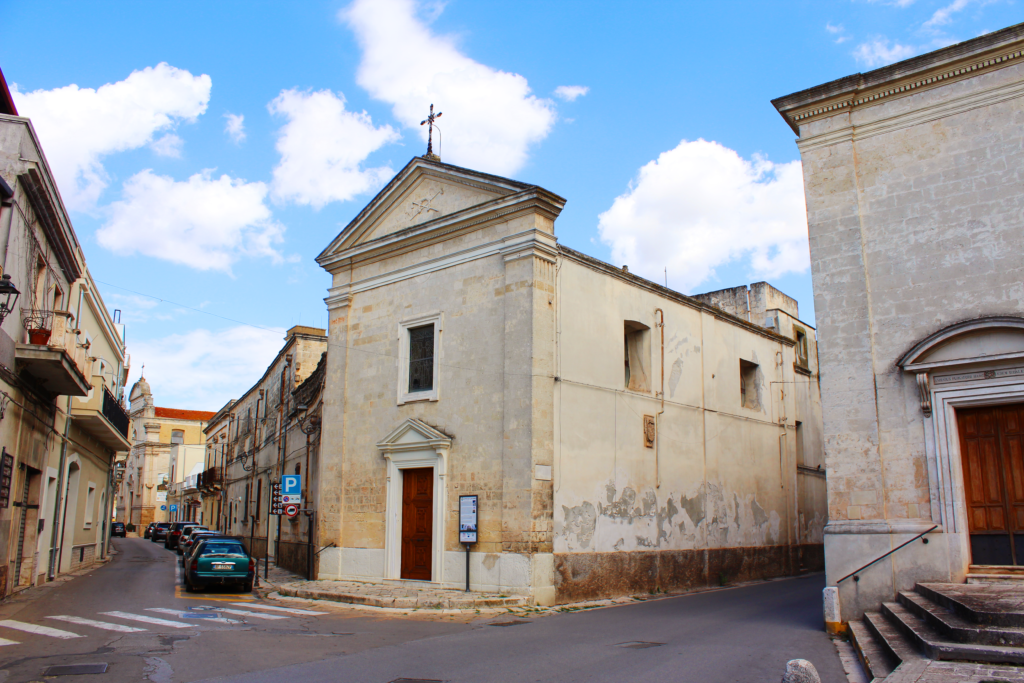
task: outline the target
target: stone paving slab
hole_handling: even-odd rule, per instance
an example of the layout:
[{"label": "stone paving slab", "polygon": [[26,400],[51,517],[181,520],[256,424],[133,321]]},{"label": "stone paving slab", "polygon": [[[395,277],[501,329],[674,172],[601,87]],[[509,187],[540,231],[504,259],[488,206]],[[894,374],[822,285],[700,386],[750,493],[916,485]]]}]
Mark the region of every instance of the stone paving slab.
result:
[{"label": "stone paving slab", "polygon": [[1024,683],[1024,668],[1021,667],[946,661],[921,660],[899,666],[891,675],[884,679],[886,683]]},{"label": "stone paving slab", "polygon": [[413,586],[321,580],[313,581],[294,581],[277,585],[276,590],[280,595],[313,600],[326,600],[357,605],[397,609],[488,609],[508,607],[520,607],[532,604],[531,597],[459,591],[451,589],[429,588]]}]

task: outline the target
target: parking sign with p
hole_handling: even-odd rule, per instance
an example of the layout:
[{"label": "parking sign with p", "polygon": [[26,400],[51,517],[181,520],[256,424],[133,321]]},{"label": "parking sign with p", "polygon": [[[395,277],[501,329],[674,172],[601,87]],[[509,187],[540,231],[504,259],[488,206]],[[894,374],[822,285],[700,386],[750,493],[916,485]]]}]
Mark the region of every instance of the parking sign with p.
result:
[{"label": "parking sign with p", "polygon": [[301,475],[284,475],[281,479],[281,501],[284,506],[293,505],[301,507],[302,501]]}]

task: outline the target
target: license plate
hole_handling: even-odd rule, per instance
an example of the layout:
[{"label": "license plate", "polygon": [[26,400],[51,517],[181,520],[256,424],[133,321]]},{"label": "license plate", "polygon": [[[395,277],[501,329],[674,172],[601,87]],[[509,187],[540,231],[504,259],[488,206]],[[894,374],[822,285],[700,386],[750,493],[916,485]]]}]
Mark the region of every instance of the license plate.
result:
[{"label": "license plate", "polygon": [[212,566],[214,570],[233,570],[235,565],[231,564],[216,564]]}]

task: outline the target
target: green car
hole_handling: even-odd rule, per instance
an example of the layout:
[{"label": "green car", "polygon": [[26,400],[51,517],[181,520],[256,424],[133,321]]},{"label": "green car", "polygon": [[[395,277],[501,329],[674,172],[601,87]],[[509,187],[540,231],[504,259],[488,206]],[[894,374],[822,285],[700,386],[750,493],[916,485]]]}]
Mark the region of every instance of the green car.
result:
[{"label": "green car", "polygon": [[237,585],[247,592],[252,592],[256,567],[256,560],[249,557],[242,543],[236,538],[202,538],[190,554],[183,578],[186,591],[191,592],[211,586]]}]

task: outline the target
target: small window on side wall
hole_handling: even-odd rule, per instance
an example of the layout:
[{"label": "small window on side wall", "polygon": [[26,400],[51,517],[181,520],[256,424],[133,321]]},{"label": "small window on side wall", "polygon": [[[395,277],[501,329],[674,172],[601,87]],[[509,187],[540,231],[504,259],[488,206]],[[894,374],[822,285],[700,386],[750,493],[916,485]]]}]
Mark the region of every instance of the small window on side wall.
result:
[{"label": "small window on side wall", "polygon": [[760,389],[758,382],[759,366],[755,363],[739,359],[740,379],[741,406],[748,409],[757,410],[761,410]]},{"label": "small window on side wall", "polygon": [[806,368],[809,366],[809,358],[808,343],[806,331],[795,327],[796,344],[795,348],[796,364],[801,367]]},{"label": "small window on side wall", "polygon": [[180,430],[172,430],[171,437],[171,444],[184,444],[184,431]]},{"label": "small window on side wall", "polygon": [[650,328],[642,323],[634,321],[624,321],[624,338],[625,386],[627,390],[642,392],[650,392],[651,388],[650,377],[651,365],[650,342]]}]

